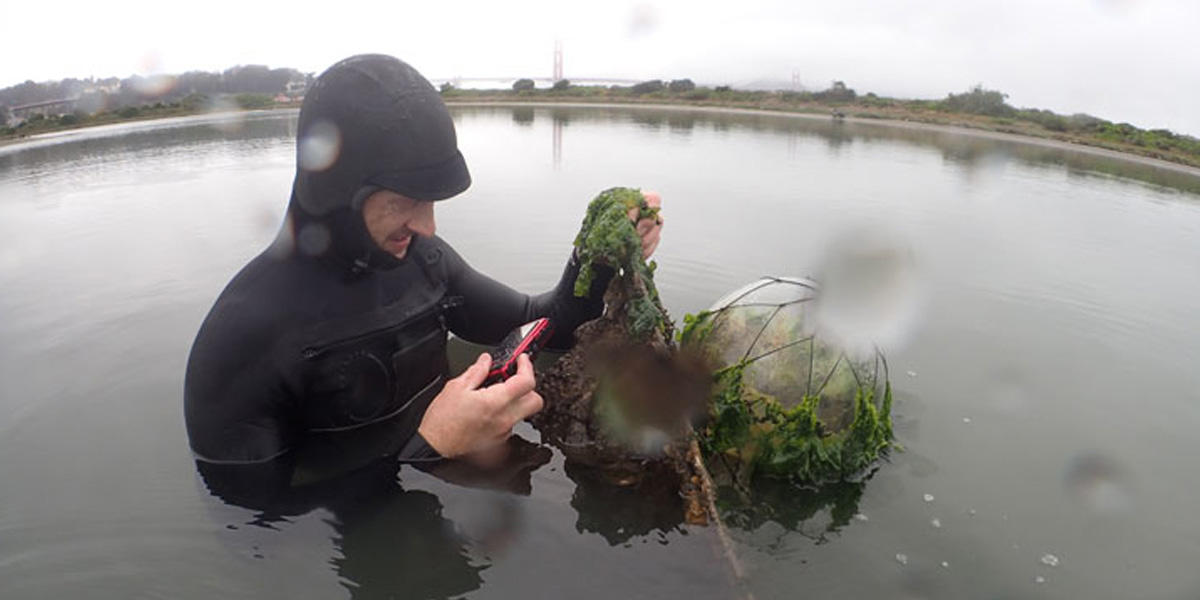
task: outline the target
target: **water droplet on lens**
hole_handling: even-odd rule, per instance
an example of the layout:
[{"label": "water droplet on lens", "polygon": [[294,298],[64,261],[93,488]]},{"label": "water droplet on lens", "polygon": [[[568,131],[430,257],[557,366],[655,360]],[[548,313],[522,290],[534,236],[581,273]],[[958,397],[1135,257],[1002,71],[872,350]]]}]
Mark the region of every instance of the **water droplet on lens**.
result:
[{"label": "water droplet on lens", "polygon": [[935,499],[933,495],[931,494],[925,493],[927,494],[924,494],[923,498],[925,502],[931,502]]},{"label": "water droplet on lens", "polygon": [[862,513],[858,513],[854,515],[854,519],[858,520],[859,521],[866,522],[869,520],[868,516]]},{"label": "water droplet on lens", "polygon": [[933,528],[941,528],[942,526],[940,519],[936,518],[932,518],[934,519],[931,519],[930,523]]},{"label": "water droplet on lens", "polygon": [[1084,454],[1071,460],[1063,477],[1069,495],[1091,513],[1099,515],[1112,515],[1126,512],[1131,506],[1131,495],[1128,488],[1126,470],[1113,460],[1099,454]]},{"label": "water droplet on lens", "polygon": [[297,244],[301,251],[310,256],[317,256],[323,254],[329,247],[331,239],[330,233],[324,225],[317,223],[309,223],[302,227],[297,238]]},{"label": "water droplet on lens", "polygon": [[240,130],[244,126],[245,114],[236,103],[226,97],[217,96],[210,99],[204,107],[204,113],[211,115],[218,115],[218,118],[211,122],[211,126],[220,131],[230,133]]},{"label": "water droplet on lens", "polygon": [[918,305],[919,289],[917,270],[907,242],[885,231],[867,230],[842,234],[829,245],[816,278],[821,286],[813,305],[815,322],[843,347],[860,354],[873,350],[875,345],[891,348],[901,347],[915,323]]},{"label": "water droplet on lens", "polygon": [[963,417],[962,422],[966,424],[970,424],[972,421],[970,417]]},{"label": "water droplet on lens", "polygon": [[322,171],[327,169],[335,163],[340,153],[341,137],[339,127],[328,121],[320,120],[311,124],[298,142],[298,160],[301,168],[310,171]]},{"label": "water droplet on lens", "polygon": [[894,556],[897,562],[902,565],[907,565],[908,561],[907,555],[902,553],[898,553]]},{"label": "water droplet on lens", "polygon": [[978,512],[974,509],[969,509],[968,511],[968,515],[971,516],[975,516],[977,513]]},{"label": "water droplet on lens", "polygon": [[1035,577],[1035,583],[1040,584],[1045,583],[1046,580],[1045,577],[1039,575],[1039,576]]},{"label": "water droplet on lens", "polygon": [[909,370],[905,372],[908,376],[913,378],[917,377],[917,372],[916,372],[912,370]]},{"label": "water droplet on lens", "polygon": [[157,98],[169,92],[174,88],[176,81],[174,76],[167,74],[155,74],[146,76],[134,76],[131,81],[133,87],[138,94],[148,99]]},{"label": "water droplet on lens", "polygon": [[949,563],[947,561],[943,561],[940,563],[943,568],[947,568],[949,567]]},{"label": "water droplet on lens", "polygon": [[1047,553],[1042,556],[1040,560],[1041,563],[1047,566],[1053,567],[1057,567],[1059,564],[1059,558],[1052,554]]},{"label": "water droplet on lens", "polygon": [[1018,416],[1025,414],[1029,408],[1029,393],[1022,377],[1013,367],[1004,367],[991,374],[986,385],[986,401],[996,411],[1007,415]]}]

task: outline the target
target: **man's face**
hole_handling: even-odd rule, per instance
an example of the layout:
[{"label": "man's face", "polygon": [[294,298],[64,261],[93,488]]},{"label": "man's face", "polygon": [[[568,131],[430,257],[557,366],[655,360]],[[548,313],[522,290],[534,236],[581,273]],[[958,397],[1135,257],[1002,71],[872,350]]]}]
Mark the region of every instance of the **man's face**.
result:
[{"label": "man's face", "polygon": [[379,190],[370,195],[363,204],[362,212],[365,224],[370,235],[377,245],[398,259],[404,258],[415,234],[427,237],[434,235],[436,228],[432,202],[415,200],[388,190]]}]

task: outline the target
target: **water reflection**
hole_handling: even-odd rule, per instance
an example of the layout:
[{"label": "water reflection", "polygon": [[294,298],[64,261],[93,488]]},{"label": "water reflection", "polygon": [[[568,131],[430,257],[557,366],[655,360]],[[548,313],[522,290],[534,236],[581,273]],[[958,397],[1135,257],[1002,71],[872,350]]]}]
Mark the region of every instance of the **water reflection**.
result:
[{"label": "water reflection", "polygon": [[579,515],[575,525],[578,531],[598,534],[613,546],[624,544],[637,537],[661,534],[680,529],[684,518],[683,504],[679,495],[678,476],[673,473],[642,477],[633,485],[616,485],[601,471],[585,466],[568,462],[566,466],[566,475],[577,485],[570,502]]},{"label": "water reflection", "polygon": [[788,482],[763,479],[755,481],[752,493],[748,495],[730,486],[721,487],[718,491],[718,507],[725,523],[730,526],[752,531],[768,523],[780,525],[786,531],[795,533],[819,543],[828,542],[828,535],[837,532],[849,524],[859,513],[859,503],[869,478],[859,481],[842,481],[813,486],[801,486]]},{"label": "water reflection", "polygon": [[18,178],[76,170],[109,159],[116,154],[131,154],[145,157],[164,154],[180,154],[201,148],[209,149],[224,142],[228,144],[227,148],[243,154],[257,155],[275,143],[293,144],[295,137],[295,112],[290,112],[241,115],[241,127],[229,128],[227,115],[182,118],[123,125],[130,131],[114,136],[106,126],[44,137],[20,144],[0,145],[0,179]]},{"label": "water reflection", "polygon": [[697,109],[649,107],[555,107],[503,106],[462,108],[451,105],[452,112],[469,111],[476,114],[494,112],[509,115],[515,124],[530,125],[541,114],[548,113],[556,127],[552,131],[556,156],[561,158],[562,126],[571,122],[598,124],[633,124],[644,131],[670,133],[685,138],[698,131],[737,132],[787,136],[791,145],[793,139],[820,138],[834,158],[856,143],[865,146],[896,143],[939,150],[945,162],[965,169],[969,174],[985,171],[1013,159],[1025,165],[1041,168],[1062,167],[1072,176],[1089,178],[1112,176],[1200,194],[1200,180],[1193,169],[1144,161],[1134,157],[1080,152],[1081,146],[1034,140],[1021,141],[984,132],[977,135],[960,132],[945,127],[835,120],[823,115],[796,115],[743,111],[716,112]]},{"label": "water reflection", "polygon": [[535,112],[533,107],[529,106],[514,106],[512,109],[512,122],[517,125],[522,126],[529,126],[533,125]]},{"label": "water reflection", "polygon": [[[727,521],[760,532],[734,535],[760,598],[791,597],[798,589],[838,597],[1200,597],[1192,560],[1198,528],[1187,517],[1194,492],[1196,356],[1195,268],[1198,197],[1157,187],[1200,191],[1199,181],[1162,167],[952,133],[846,121],[841,131],[855,134],[833,161],[826,142],[836,125],[828,120],[771,115],[697,115],[684,146],[660,118],[659,135],[644,135],[630,115],[659,109],[569,108],[563,134],[581,158],[558,173],[549,172],[550,108],[533,108],[525,131],[507,107],[454,108],[464,139],[480,150],[470,160],[481,173],[474,200],[520,188],[530,210],[553,216],[517,244],[498,244],[488,231],[523,225],[509,203],[456,201],[446,204],[443,227],[458,249],[498,278],[534,291],[560,273],[566,234],[539,247],[547,224],[577,228],[580,208],[561,199],[589,197],[618,172],[664,184],[676,226],[663,250],[660,290],[676,316],[704,307],[731,285],[813,257],[848,214],[890,220],[914,243],[934,295],[928,316],[896,364],[897,436],[909,449],[861,489],[783,489],[774,505],[750,506],[725,494]],[[285,515],[265,510],[213,522],[204,506],[227,506],[197,490],[174,395],[190,338],[220,287],[273,233],[263,209],[283,206],[293,171],[295,114],[277,113],[227,134],[198,118],[187,125],[137,124],[103,136],[88,132],[0,148],[0,288],[0,454],[0,564],[0,597],[132,596],[179,597],[338,597],[339,578],[360,597],[427,595],[534,597],[549,584],[571,597],[725,597],[706,530],[678,528],[667,499],[645,501],[541,467],[531,498],[489,491],[480,535],[466,534],[476,519],[457,510],[466,491],[437,483],[426,493],[422,473],[390,467],[370,485],[347,484]],[[257,553],[229,551],[250,530],[277,543]],[[750,208],[771,212],[754,230],[732,227]],[[871,522],[844,524],[855,503]],[[441,569],[418,589],[401,581]],[[1053,571],[1039,560],[1048,552],[1064,561]],[[427,546],[443,565],[412,553]],[[1097,340],[1120,325],[1117,341]]]},{"label": "water reflection", "polygon": [[[330,562],[353,598],[451,598],[480,588],[482,581],[480,573],[491,565],[487,556],[500,552],[522,526],[510,502],[496,502],[500,509],[482,531],[475,531],[472,538],[461,533],[463,526],[444,518],[441,499],[424,490],[406,490],[398,476],[399,465],[392,459],[377,460],[361,468],[309,482],[299,482],[314,471],[292,463],[297,459],[286,458],[259,465],[225,465],[197,462],[197,469],[211,494],[228,505],[254,510],[253,516],[246,524],[256,529],[280,530],[289,526],[290,519],[319,510],[329,511],[335,552]],[[433,476],[456,485],[500,491],[507,496],[531,494],[530,473],[550,461],[550,451],[515,436],[509,440],[507,458],[493,467],[482,468],[461,462],[444,462],[425,468]],[[227,536],[245,536],[237,524],[226,524]],[[256,544],[252,556],[265,558]]]}]

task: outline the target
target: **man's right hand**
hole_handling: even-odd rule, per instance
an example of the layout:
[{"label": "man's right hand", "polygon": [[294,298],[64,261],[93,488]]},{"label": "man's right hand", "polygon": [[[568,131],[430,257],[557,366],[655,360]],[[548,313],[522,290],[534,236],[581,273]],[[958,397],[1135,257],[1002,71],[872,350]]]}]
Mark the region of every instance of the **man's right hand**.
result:
[{"label": "man's right hand", "polygon": [[535,381],[532,363],[527,355],[523,354],[518,358],[518,368],[516,374],[504,382],[480,389],[491,365],[491,357],[484,353],[459,376],[447,382],[442,391],[432,400],[423,417],[418,432],[433,449],[446,458],[454,458],[483,452],[502,444],[511,435],[513,427],[521,420],[541,410],[543,403],[541,396],[534,391]]}]

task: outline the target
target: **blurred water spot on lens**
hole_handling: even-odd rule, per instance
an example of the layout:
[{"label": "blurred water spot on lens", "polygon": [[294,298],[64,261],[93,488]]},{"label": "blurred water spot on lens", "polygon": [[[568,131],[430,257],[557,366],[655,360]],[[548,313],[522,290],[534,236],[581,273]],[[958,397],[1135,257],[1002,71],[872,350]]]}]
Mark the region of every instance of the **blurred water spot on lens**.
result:
[{"label": "blurred water spot on lens", "polygon": [[711,386],[711,370],[703,358],[689,351],[666,354],[638,345],[621,343],[614,345],[601,344],[590,352],[587,360],[589,373],[597,379],[595,413],[599,424],[610,438],[641,453],[656,454],[674,437],[680,434],[682,425],[695,422],[705,414]]},{"label": "blurred water spot on lens", "polygon": [[321,224],[317,223],[309,223],[302,227],[297,237],[297,243],[301,251],[310,256],[317,256],[323,254],[328,248],[330,244],[331,238],[328,228]]},{"label": "blurred water spot on lens", "polygon": [[280,221],[280,214],[275,210],[265,207],[261,207],[254,212],[254,222],[256,226],[264,232],[268,232],[276,228]]},{"label": "blurred water spot on lens", "polygon": [[107,110],[109,106],[108,94],[103,92],[86,92],[80,95],[77,105],[78,110],[91,114]]},{"label": "blurred water spot on lens", "polygon": [[1060,560],[1056,555],[1047,553],[1042,556],[1040,560],[1041,564],[1051,567],[1058,567]]},{"label": "blurred water spot on lens", "polygon": [[636,37],[652,33],[658,26],[658,15],[654,5],[645,1],[634,6],[630,13],[628,32],[630,37]]},{"label": "blurred water spot on lens", "polygon": [[162,57],[159,52],[150,49],[141,58],[138,70],[140,74],[131,77],[131,85],[136,92],[145,98],[154,98],[162,96],[174,88],[177,79],[172,75],[163,73]]},{"label": "blurred water spot on lens", "polygon": [[291,255],[295,247],[295,234],[292,220],[290,216],[287,216],[274,242],[267,251],[274,257],[281,259]]},{"label": "blurred water spot on lens", "polygon": [[1029,394],[1024,379],[1014,366],[1002,366],[986,377],[985,392],[985,401],[995,410],[1000,413],[1015,416],[1026,413],[1029,407]]},{"label": "blurred water spot on lens", "polygon": [[893,232],[876,229],[860,229],[845,232],[835,237],[826,249],[816,277],[821,286],[814,301],[814,318],[820,329],[826,332],[850,352],[867,353],[877,345],[890,349],[902,347],[916,324],[922,293],[918,271],[908,243]]},{"label": "blurred water spot on lens", "polygon": [[[913,452],[907,452],[896,459],[896,463],[905,465],[912,476],[920,478],[928,477],[938,472],[938,466],[933,460],[926,456]],[[931,499],[932,495],[927,495]]]},{"label": "blurred water spot on lens", "polygon": [[219,116],[211,124],[215,129],[228,133],[239,131],[243,126],[245,119],[245,114],[236,103],[226,97],[217,96],[210,99],[204,106],[204,113]]},{"label": "blurred water spot on lens", "polygon": [[1064,482],[1069,496],[1091,513],[1097,515],[1113,515],[1127,512],[1131,505],[1131,497],[1126,470],[1110,458],[1097,454],[1084,454],[1074,458],[1068,463],[1064,477]]},{"label": "blurred water spot on lens", "polygon": [[134,76],[132,79],[132,84],[135,90],[142,96],[146,98],[155,98],[163,96],[174,88],[176,81],[174,76],[166,74],[156,74],[147,76]]},{"label": "blurred water spot on lens", "polygon": [[336,125],[326,120],[320,120],[313,123],[298,142],[299,161],[301,168],[310,171],[322,171],[332,166],[340,153],[341,139],[340,131]]},{"label": "blurred water spot on lens", "polygon": [[521,505],[512,494],[500,492],[486,492],[469,496],[454,516],[455,523],[460,532],[473,541],[486,554],[493,557],[504,553],[519,536],[524,526],[524,516]]}]

